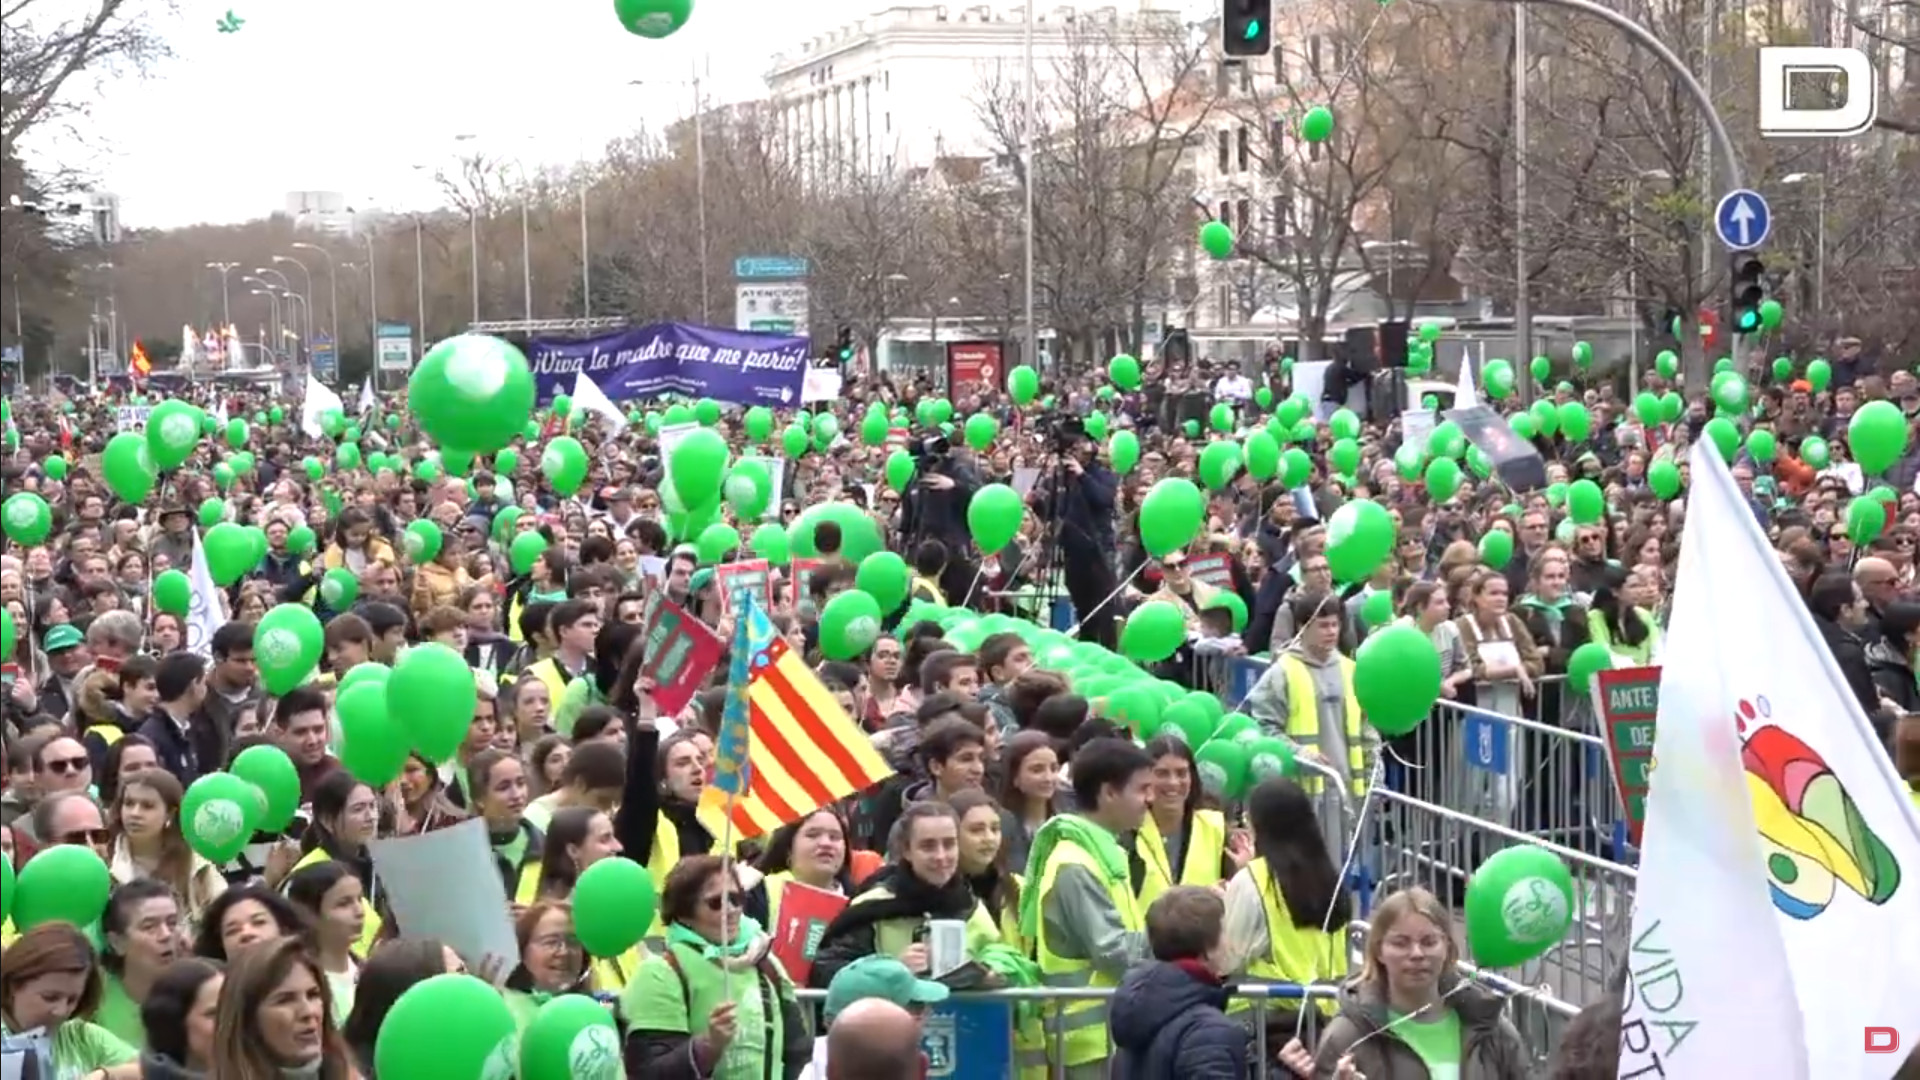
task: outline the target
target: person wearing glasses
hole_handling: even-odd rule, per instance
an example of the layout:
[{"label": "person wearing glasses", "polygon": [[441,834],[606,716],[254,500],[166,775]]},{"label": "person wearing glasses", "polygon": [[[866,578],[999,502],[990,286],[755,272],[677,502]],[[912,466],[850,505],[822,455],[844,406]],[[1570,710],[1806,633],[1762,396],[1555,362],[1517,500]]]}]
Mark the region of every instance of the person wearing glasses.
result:
[{"label": "person wearing glasses", "polygon": [[620,997],[620,1013],[631,1025],[623,1045],[627,1077],[643,1080],[680,1080],[701,1077],[794,1076],[812,1060],[813,1041],[787,976],[769,954],[772,940],[743,911],[744,890],[720,856],[702,855],[682,859],[668,875],[660,897],[660,916],[667,929],[661,961],[642,964]]},{"label": "person wearing glasses", "polygon": [[48,793],[43,790],[42,797],[29,819],[31,835],[40,849],[62,845],[83,845],[89,847],[106,862],[108,858],[112,837],[100,808],[90,795],[83,791],[63,791]]},{"label": "person wearing glasses", "polygon": [[62,734],[47,738],[22,740],[28,756],[29,783],[15,786],[15,792],[26,804],[27,812],[12,823],[28,842],[44,846],[52,841],[39,830],[39,809],[65,794],[89,795],[93,780],[91,761],[83,745],[76,739]]}]

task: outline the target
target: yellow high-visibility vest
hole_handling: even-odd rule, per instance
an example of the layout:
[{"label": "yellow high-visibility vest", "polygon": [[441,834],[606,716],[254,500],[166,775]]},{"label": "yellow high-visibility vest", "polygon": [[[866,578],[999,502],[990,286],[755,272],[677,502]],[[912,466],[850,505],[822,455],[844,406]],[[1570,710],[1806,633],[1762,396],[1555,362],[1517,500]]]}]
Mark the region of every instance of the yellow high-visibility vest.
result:
[{"label": "yellow high-visibility vest", "polygon": [[[1319,697],[1312,672],[1303,660],[1293,654],[1284,654],[1280,659],[1287,685],[1290,714],[1287,723],[1287,736],[1302,747],[1318,747],[1320,730]],[[1365,796],[1367,775],[1362,740],[1362,712],[1354,691],[1354,661],[1342,655],[1338,660],[1344,688],[1344,705],[1349,781],[1353,796]],[[1303,774],[1299,783],[1308,794],[1319,794],[1323,782],[1316,776]]]},{"label": "yellow high-visibility vest", "polygon": [[[1296,925],[1264,858],[1255,858],[1236,876],[1247,876],[1259,888],[1270,946],[1265,954],[1249,957],[1246,970],[1250,980],[1265,983],[1323,983],[1344,981],[1350,969],[1345,927],[1332,932]],[[1335,1010],[1335,1001],[1327,997],[1315,1003],[1330,1018]],[[1227,1011],[1238,1012],[1251,1008],[1249,999],[1236,998]]]},{"label": "yellow high-visibility vest", "polygon": [[1220,811],[1198,810],[1192,815],[1182,860],[1176,877],[1167,852],[1165,842],[1152,815],[1148,814],[1136,836],[1136,851],[1146,867],[1137,897],[1139,906],[1143,912],[1161,895],[1176,885],[1211,886],[1219,882],[1226,841],[1226,825],[1224,816]]},{"label": "yellow high-visibility vest", "polygon": [[[1042,1017],[1050,1048],[1056,1047],[1065,1060],[1049,1062],[1071,1068],[1107,1060],[1109,1001],[1082,998],[1068,1002],[1057,1011],[1049,1005]],[[1052,891],[1062,867],[1082,866],[1104,883],[1124,930],[1131,932],[1143,931],[1142,915],[1128,880],[1111,880],[1096,858],[1078,845],[1064,839],[1054,848],[1040,876],[1038,901],[1043,912],[1047,895]],[[1044,914],[1038,921],[1034,947],[1044,986],[1063,989],[1114,988],[1119,980],[1095,969],[1090,960],[1068,958],[1051,951]]]}]

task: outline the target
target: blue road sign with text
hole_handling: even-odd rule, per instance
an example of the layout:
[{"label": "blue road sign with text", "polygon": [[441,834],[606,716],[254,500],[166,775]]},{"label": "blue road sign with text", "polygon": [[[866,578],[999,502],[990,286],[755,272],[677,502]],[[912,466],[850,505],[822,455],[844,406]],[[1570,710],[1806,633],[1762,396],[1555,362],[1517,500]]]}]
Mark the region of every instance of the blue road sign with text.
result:
[{"label": "blue road sign with text", "polygon": [[1771,217],[1769,204],[1758,192],[1748,189],[1736,189],[1726,194],[1717,204],[1714,219],[1718,236],[1727,247],[1737,252],[1759,247],[1770,233]]},{"label": "blue road sign with text", "polygon": [[739,279],[794,279],[807,277],[810,269],[809,261],[805,257],[783,256],[747,256],[737,258],[735,262],[735,276]]}]

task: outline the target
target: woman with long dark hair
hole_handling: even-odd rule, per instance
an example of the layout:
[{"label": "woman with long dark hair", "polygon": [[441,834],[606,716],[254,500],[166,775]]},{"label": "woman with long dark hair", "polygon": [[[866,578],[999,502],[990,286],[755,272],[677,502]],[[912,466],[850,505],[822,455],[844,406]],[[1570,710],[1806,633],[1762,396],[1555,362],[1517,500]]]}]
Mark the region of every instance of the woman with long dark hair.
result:
[{"label": "woman with long dark hair", "polygon": [[414,985],[442,974],[466,972],[466,967],[458,955],[438,940],[426,938],[403,938],[382,943],[361,967],[352,1008],[342,1027],[342,1035],[364,1080],[375,1080],[375,1048],[380,1025],[400,997]]},{"label": "woman with long dark hair", "polygon": [[949,801],[959,819],[959,851],[960,873],[997,927],[1003,941],[1019,949],[1023,945],[1018,926],[1022,879],[1009,863],[1001,829],[1002,807],[989,795],[980,789],[966,789],[955,794]]},{"label": "woman with long dark hair", "polygon": [[[1301,984],[1339,982],[1348,975],[1347,926],[1353,916],[1353,903],[1325,841],[1312,798],[1293,779],[1271,778],[1262,781],[1248,794],[1247,816],[1252,829],[1254,858],[1227,884],[1226,939],[1243,949],[1243,970],[1247,981]],[[1291,1037],[1299,1017],[1291,1010],[1269,1010],[1268,1025],[1282,1045]],[[1246,999],[1239,999],[1229,1011],[1246,1011]],[[1325,1002],[1320,1011],[1332,1015],[1331,1002]]]},{"label": "woman with long dark hair", "polygon": [[354,951],[364,932],[369,910],[358,878],[346,864],[330,861],[305,866],[290,876],[285,887],[287,898],[305,916],[309,926],[307,941],[312,958],[327,978],[335,1023],[343,1023],[352,1006],[361,962]]},{"label": "woman with long dark hair", "polygon": [[[524,907],[543,901],[568,902],[582,873],[603,859],[622,856],[622,848],[609,814],[590,807],[568,807],[554,814],[544,838],[541,861],[523,868],[513,902]],[[596,959],[593,964],[596,985],[604,992],[618,992],[642,960],[637,947],[622,956]]]},{"label": "woman with long dark hair", "polygon": [[1148,814],[1133,839],[1138,863],[1134,870],[1134,889],[1143,911],[1162,893],[1177,884],[1210,887],[1229,877],[1238,867],[1230,853],[1225,818],[1221,811],[1201,809],[1203,790],[1192,750],[1183,739],[1163,735],[1150,740],[1145,748],[1154,765]]},{"label": "woman with long dark hair", "polygon": [[1056,798],[1060,791],[1059,775],[1060,765],[1059,752],[1053,739],[1042,731],[1020,731],[1005,742],[1001,750],[1002,778],[998,799],[1001,810],[1002,843],[1009,867],[1025,868],[1033,836],[1057,811]]},{"label": "woman with long dark hair", "polygon": [[162,883],[182,902],[187,923],[196,925],[201,914],[228,886],[218,867],[192,851],[184,836],[180,815],[184,792],[179,780],[166,770],[157,768],[140,772],[122,782],[116,802],[110,806],[109,831],[112,838],[109,868],[115,881],[122,885],[147,878]]},{"label": "woman with long dark hair", "polygon": [[155,979],[140,1010],[146,1039],[141,1058],[141,1080],[207,1080],[217,1020],[220,993],[225,981],[222,966],[193,956],[175,960]]},{"label": "woman with long dark hair", "polygon": [[248,949],[287,937],[299,936],[307,930],[301,914],[282,896],[259,882],[230,887],[207,910],[194,942],[194,953],[206,959],[226,963]]},{"label": "woman with long dark hair", "polygon": [[363,934],[358,944],[363,956],[378,939],[382,924],[376,908],[379,891],[368,844],[379,834],[380,799],[371,787],[341,768],[322,779],[315,789],[312,800],[312,820],[301,839],[302,855],[288,876],[307,867],[331,861],[341,863],[359,879],[365,918]]},{"label": "woman with long dark hair", "polygon": [[350,1080],[354,1076],[351,1055],[332,1020],[333,1008],[325,973],[300,938],[286,938],[245,952],[233,965],[221,993],[209,1076],[221,1080],[267,1080],[291,1076],[321,1080]]},{"label": "woman with long dark hair", "polygon": [[798,885],[836,895],[850,895],[854,890],[848,851],[849,822],[837,809],[829,805],[772,832],[767,846],[755,868],[740,868],[737,872],[743,886],[745,914],[772,933],[779,933],[782,902],[790,887]]}]

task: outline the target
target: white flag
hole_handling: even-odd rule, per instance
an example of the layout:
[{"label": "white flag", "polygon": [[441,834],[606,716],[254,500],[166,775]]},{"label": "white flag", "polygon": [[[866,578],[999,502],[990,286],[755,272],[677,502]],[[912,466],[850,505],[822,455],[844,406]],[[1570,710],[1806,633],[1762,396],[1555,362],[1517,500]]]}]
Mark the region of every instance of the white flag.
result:
[{"label": "white flag", "polygon": [[224,596],[213,580],[205,555],[204,546],[196,535],[189,575],[191,598],[186,628],[185,650],[210,658],[210,645],[215,632],[228,620]]},{"label": "white flag", "polygon": [[1663,675],[1629,961],[1633,982],[1624,1011],[1619,1076],[1708,1080],[1752,1076],[1797,1080],[1891,1078],[1920,1036],[1920,824],[1887,754],[1711,443],[1702,440],[1691,453],[1691,491]]},{"label": "white flag", "polygon": [[371,379],[369,378],[363,381],[357,404],[357,414],[365,416],[374,412],[377,406],[377,400],[371,388]]},{"label": "white flag", "polygon": [[575,411],[586,410],[606,419],[615,431],[624,429],[628,423],[626,415],[607,396],[598,385],[582,372],[578,372],[571,396]]},{"label": "white flag", "polygon": [[1463,353],[1461,361],[1455,397],[1452,407],[1454,409],[1470,408],[1481,404],[1478,397],[1469,362]]},{"label": "white flag", "polygon": [[334,392],[309,374],[307,378],[301,416],[301,429],[309,438],[319,438],[325,433],[319,418],[329,410],[345,411],[342,399]]}]

